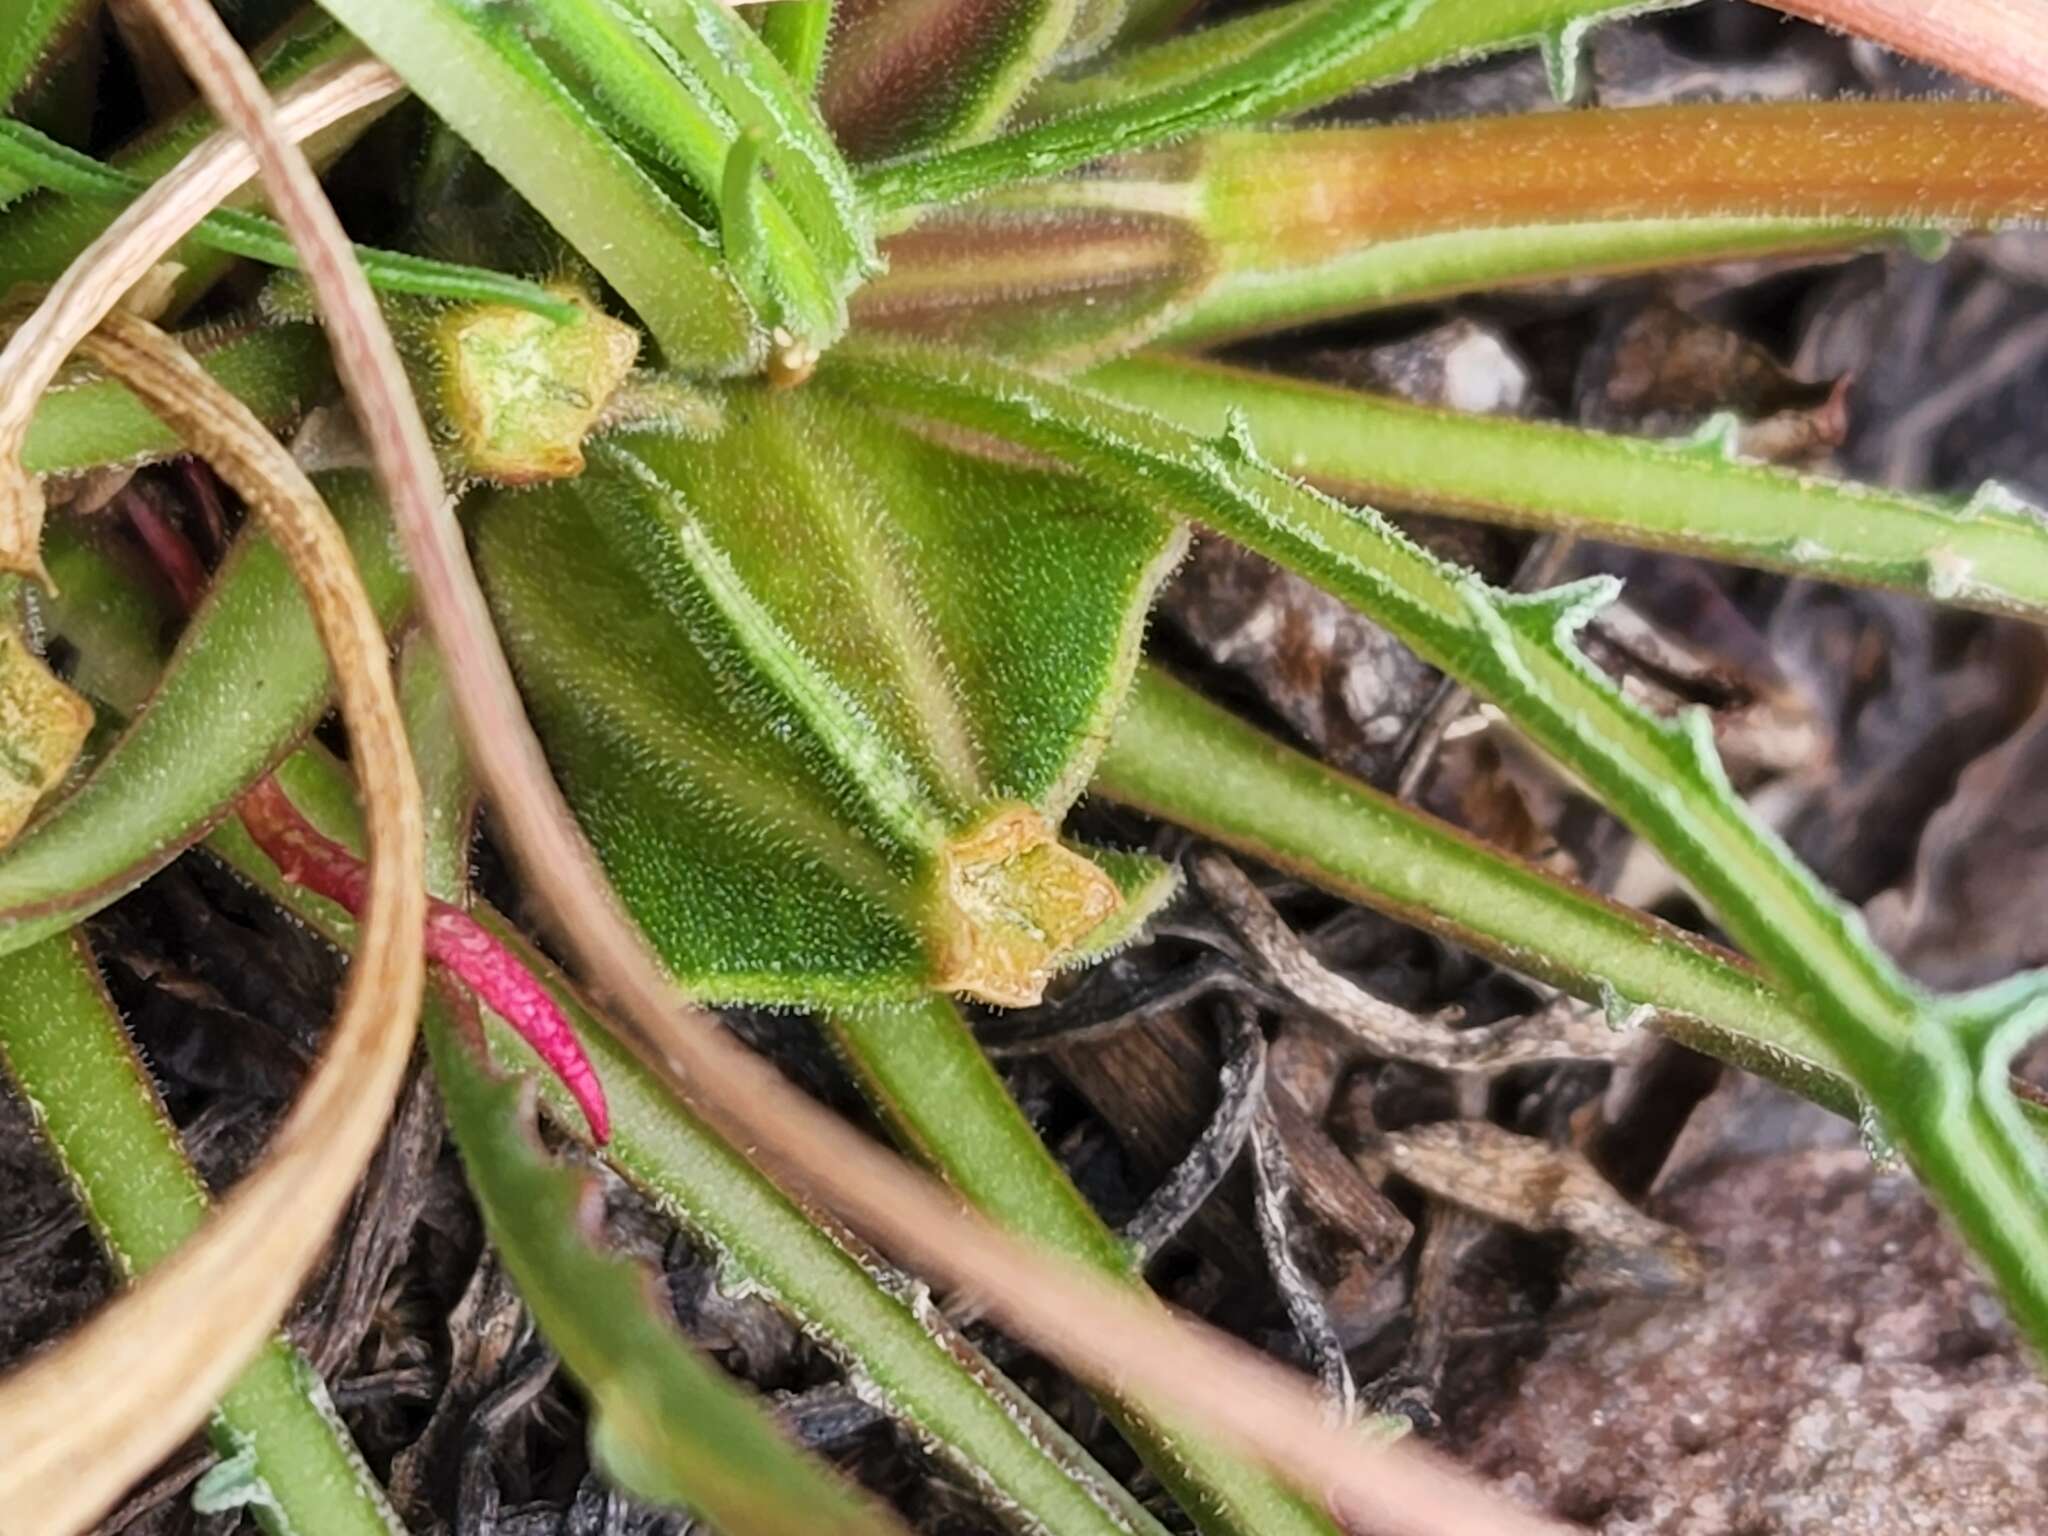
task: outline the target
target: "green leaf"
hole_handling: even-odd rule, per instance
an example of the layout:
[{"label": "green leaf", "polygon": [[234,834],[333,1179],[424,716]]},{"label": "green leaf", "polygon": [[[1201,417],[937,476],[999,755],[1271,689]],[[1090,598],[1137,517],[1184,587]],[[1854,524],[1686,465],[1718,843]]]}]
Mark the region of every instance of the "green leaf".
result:
[{"label": "green leaf", "polygon": [[[2029,225],[2048,212],[2048,166],[2033,113],[2001,102],[1840,102],[1694,103],[1375,126],[1210,134],[1193,146],[1174,190],[1214,252],[1215,285],[1177,324],[1181,333],[1208,335],[1290,324],[1427,294],[1455,277],[1447,263],[1456,252],[1489,284],[1714,257],[1728,250],[1852,246],[1911,231]],[[1126,196],[1164,196],[1136,169]]]},{"label": "green leaf", "polygon": [[739,388],[726,398],[723,426],[699,442],[639,431],[593,446],[591,472],[573,484],[479,499],[474,534],[479,566],[552,762],[624,897],[680,979],[700,997],[758,1002],[857,1002],[950,986],[1011,1002],[1029,994],[1116,899],[1108,881],[1049,837],[1086,779],[1134,663],[1143,613],[1180,543],[1162,520],[1057,473],[979,458],[920,438],[820,392]]},{"label": "green leaf", "polygon": [[931,211],[883,244],[889,269],[855,295],[852,314],[862,328],[973,347],[1050,367],[1072,368],[1131,350],[1172,324],[1198,304],[1217,279],[1216,256],[1200,225],[1198,186],[1184,174],[1191,158],[1180,151],[1167,151],[1125,162],[1115,176],[1079,178],[1000,191],[966,204]]},{"label": "green leaf", "polygon": [[[73,371],[65,375],[37,403],[22,453],[23,466],[33,475],[68,474],[112,466],[133,466],[186,452],[180,437],[117,380]],[[331,357],[318,329],[309,325],[286,325],[232,333],[186,333],[180,338],[203,368],[251,407],[264,422],[280,427],[334,392]]]},{"label": "green leaf", "polygon": [[1600,434],[1564,426],[1457,413],[1273,375],[1167,358],[1133,358],[1092,372],[1088,386],[1159,413],[1195,432],[1220,433],[1236,414],[1264,457],[1342,495],[1657,548],[1825,579],[1874,585],[2042,622],[2048,621],[2048,517],[1992,485],[1963,505],[1683,449],[1682,444]]},{"label": "green leaf", "polygon": [[796,85],[805,92],[814,92],[826,52],[833,21],[834,0],[782,0],[755,13],[759,17],[761,38]]},{"label": "green leaf", "polygon": [[[1648,715],[1577,650],[1575,633],[1615,590],[1602,579],[1526,596],[1503,595],[1416,547],[1376,513],[1333,503],[1260,461],[1240,420],[1222,439],[1200,439],[1151,416],[1001,365],[914,350],[837,352],[829,375],[835,386],[960,429],[997,435],[1235,537],[1352,603],[1501,711],[1667,859],[1799,1004],[1999,1282],[2023,1332],[2048,1348],[2048,1162],[2020,1124],[2002,1063],[1992,1071],[1988,1041],[2005,1036],[1990,1025],[1960,1039],[1943,1011],[1966,1003],[1928,998],[1873,945],[1855,914],[1835,900],[1731,791],[1701,711],[1668,722]],[[1997,1022],[2030,1017],[2035,1001],[2023,987]]]},{"label": "green leaf", "polygon": [[453,0],[322,0],[326,8],[388,64],[614,286],[655,336],[673,367],[735,373],[759,366],[767,343],[706,231],[692,221],[532,51],[515,10],[501,6],[476,7]]},{"label": "green leaf", "polygon": [[859,297],[857,313],[870,324],[1065,367],[1160,334],[1187,341],[1278,328],[1478,287],[1749,255],[1895,242],[1910,231],[2028,225],[2048,213],[2048,165],[2031,112],[1992,101],[1691,104],[1344,128],[1213,132],[1171,150],[1126,157],[1079,177],[1006,188],[925,215],[888,242],[891,271]]},{"label": "green leaf", "polygon": [[[754,153],[771,140],[757,134],[750,149],[743,129],[682,56],[666,49],[668,39],[643,20],[608,4],[577,0],[530,0],[550,60],[559,54],[571,69],[580,99],[608,122],[622,141],[646,145],[652,157],[680,172],[708,205],[727,181],[731,156]],[[828,271],[790,211],[780,189],[748,178],[734,204],[721,209],[728,270],[744,290],[763,324],[783,328],[813,349],[828,345],[844,327],[842,274]],[[744,209],[743,228],[758,229],[763,262],[743,264],[733,260],[731,224],[735,209]],[[695,35],[686,19],[678,31]]]},{"label": "green leaf", "polygon": [[[1136,1255],[1107,1228],[1049,1153],[947,997],[927,996],[916,1003],[834,1011],[828,1016],[833,1035],[868,1095],[899,1140],[989,1216],[1036,1245],[1141,1287]],[[1187,1431],[1153,1406],[1109,1396],[1104,1405],[1115,1424],[1207,1536],[1334,1536],[1327,1515],[1271,1476]]]},{"label": "green leaf", "polygon": [[[254,526],[247,530],[189,624],[163,680],[143,710],[76,790],[53,807],[0,857],[0,953],[8,953],[67,927],[128,891],[200,837],[232,798],[277,760],[327,707],[329,671],[302,597],[273,541]],[[318,481],[348,539],[367,589],[387,622],[401,610],[408,593],[387,517],[365,474],[322,475]]]},{"label": "green leaf", "polygon": [[878,268],[870,218],[836,142],[807,94],[790,79],[766,44],[721,0],[625,0],[657,38],[673,50],[673,67],[698,84],[731,119],[740,138],[752,138],[766,166],[774,198],[788,206],[792,220],[814,252],[836,299],[842,301],[855,285]]},{"label": "green leaf", "polygon": [[608,1476],[640,1497],[688,1509],[730,1536],[808,1536],[819,1531],[858,1536],[903,1536],[899,1522],[793,1446],[762,1404],[727,1378],[679,1334],[659,1302],[656,1275],[603,1249],[598,1234],[603,1199],[590,1175],[555,1163],[542,1152],[532,1133],[527,1090],[490,1072],[477,1041],[462,1038],[445,1005],[428,1008],[422,1021],[454,1136],[494,1245],[540,1326],[590,1401],[592,1450]]},{"label": "green leaf", "polygon": [[1321,0],[1290,15],[1290,25],[1242,53],[1196,76],[1084,108],[980,144],[930,154],[907,156],[875,166],[862,180],[877,208],[898,209],[954,201],[1007,183],[1048,178],[1106,156],[1154,147],[1212,128],[1271,115],[1303,81],[1344,63],[1410,24],[1430,0]]},{"label": "green leaf", "polygon": [[[0,957],[0,1062],[35,1111],[39,1127],[75,1187],[94,1230],[123,1277],[133,1277],[163,1262],[200,1229],[209,1197],[120,1021],[82,938],[68,934]],[[403,1536],[403,1530],[340,1421],[317,1373],[281,1335],[270,1340],[236,1380],[213,1415],[210,1437],[224,1457],[220,1493],[251,1504],[269,1536]]]},{"label": "green leaf", "polygon": [[87,8],[84,0],[8,0],[0,9],[0,109],[10,108],[32,80],[48,49],[55,43],[63,29],[81,19]]},{"label": "green leaf", "polygon": [[[447,300],[505,303],[559,320],[574,319],[574,309],[535,283],[489,270],[399,253],[357,247],[356,257],[373,286],[381,291]],[[108,205],[107,220],[149,187],[149,181],[108,167],[53,140],[22,123],[0,119],[0,168],[31,184]],[[202,218],[190,238],[219,250],[285,268],[297,269],[299,256],[282,227],[266,217],[223,208]]]},{"label": "green leaf", "polygon": [[840,0],[835,35],[820,83],[820,108],[848,153],[863,161],[981,141],[997,129],[1021,97],[1039,80],[1071,33],[1081,7],[1072,0]]},{"label": "green leaf", "polygon": [[[540,952],[499,914],[481,905],[473,913],[533,971],[569,1017],[599,1075],[612,1115],[612,1136],[602,1153],[619,1173],[717,1250],[730,1270],[786,1308],[850,1374],[989,1496],[1018,1526],[1059,1536],[1164,1536],[1156,1521],[1059,1426],[1006,1379],[912,1286],[896,1287],[790,1200],[663,1088]],[[428,805],[430,882],[436,894],[454,900],[467,878],[466,799],[452,721],[430,701],[431,651],[408,645],[400,686]],[[361,822],[352,784],[339,764],[316,745],[288,758],[278,774],[295,804],[322,832],[361,852]],[[283,879],[234,820],[215,830],[206,846],[242,876],[338,946],[352,944],[355,928],[347,913]],[[532,1077],[555,1124],[572,1137],[588,1133],[574,1101],[513,1029],[486,1013],[485,1034],[496,1062]],[[1160,895],[1161,870],[1139,854],[1104,856],[1134,910],[1150,910]]]},{"label": "green leaf", "polygon": [[[102,200],[45,195],[12,209],[0,226],[0,293],[17,286],[52,283],[118,213],[118,205]],[[306,10],[254,52],[262,78],[272,92],[279,93],[321,67],[356,51],[356,43],[328,18]],[[163,174],[219,125],[203,102],[197,98],[112,154],[113,166],[151,181]],[[180,307],[206,288],[233,259],[188,236],[166,254],[165,260],[185,267],[174,307]],[[303,143],[315,167],[353,141],[354,135],[386,109],[388,101],[363,110]],[[256,198],[257,190],[246,185],[227,200],[230,205]]]},{"label": "green leaf", "polygon": [[[1693,0],[1435,0],[1401,29],[1386,33],[1323,69],[1304,74],[1264,114],[1280,117],[1305,111],[1366,87],[1408,78],[1428,69],[1453,65],[1507,49],[1540,46],[1564,28],[1691,4]],[[1111,55],[1089,72],[1045,82],[1026,105],[1033,119],[1062,115],[1189,83],[1249,56],[1331,4],[1333,0],[1298,0],[1253,10],[1145,48]]]},{"label": "green leaf", "polygon": [[1728,952],[1521,862],[1404,803],[1294,751],[1149,665],[1143,667],[1090,790],[1200,832],[1251,856],[1594,1002],[1610,992],[1657,1009],[1654,1026],[1679,1041],[1779,1083],[1841,1115],[1856,1116],[1858,1096],[1811,1024],[1759,975]]}]

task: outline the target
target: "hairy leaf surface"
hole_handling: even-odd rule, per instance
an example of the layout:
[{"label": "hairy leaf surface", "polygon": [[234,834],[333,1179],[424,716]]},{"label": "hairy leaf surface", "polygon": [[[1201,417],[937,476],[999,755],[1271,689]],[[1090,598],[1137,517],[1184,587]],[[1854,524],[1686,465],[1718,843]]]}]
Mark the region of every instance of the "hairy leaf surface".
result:
[{"label": "hairy leaf surface", "polygon": [[627,901],[685,984],[708,998],[796,1004],[910,997],[930,986],[1021,1002],[1122,902],[1113,880],[1050,835],[1087,778],[1132,671],[1145,607],[1181,545],[1166,519],[1060,473],[931,442],[839,398],[747,387],[728,394],[722,427],[701,441],[645,430],[594,445],[581,481],[483,501],[476,526],[479,562],[553,762]]}]

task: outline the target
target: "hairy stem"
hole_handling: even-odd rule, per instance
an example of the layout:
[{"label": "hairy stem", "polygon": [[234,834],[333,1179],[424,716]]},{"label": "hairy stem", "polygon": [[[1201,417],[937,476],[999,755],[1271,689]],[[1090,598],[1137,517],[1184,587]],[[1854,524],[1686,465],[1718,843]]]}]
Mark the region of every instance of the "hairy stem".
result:
[{"label": "hairy stem", "polygon": [[[76,1189],[91,1224],[124,1279],[133,1279],[162,1263],[201,1229],[210,1199],[113,1007],[83,940],[74,933],[0,958],[0,1061],[36,1114],[38,1125]],[[211,1439],[223,1457],[248,1459],[246,1482],[264,1493],[253,1508],[270,1536],[402,1536],[402,1529],[341,1423],[314,1368],[283,1337],[273,1335],[223,1395],[212,1420]]]},{"label": "hairy stem", "polygon": [[1463,414],[1246,370],[1160,356],[1113,363],[1084,377],[1089,386],[1203,433],[1221,433],[1234,418],[1242,421],[1262,455],[1338,495],[1658,548],[1813,577],[1885,587],[1939,600],[2048,623],[2048,526],[2035,511],[1999,496],[1994,486],[1967,507],[1731,459],[1716,445],[1648,441],[1554,425]]},{"label": "hairy stem", "polygon": [[[841,352],[833,376],[865,397],[1043,452],[1149,503],[1207,524],[1310,578],[1379,621],[1418,653],[1488,700],[1668,859],[1714,909],[1729,932],[1783,984],[1910,1155],[1938,1143],[1939,1151],[1914,1163],[1999,1283],[2024,1334],[2048,1348],[2048,1185],[2039,1150],[2013,1113],[1977,1117],[1973,1099],[1929,1101],[1930,1084],[1979,1080],[1974,1059],[1936,1006],[1871,943],[1857,916],[1833,899],[1728,787],[1701,714],[1666,722],[1647,715],[1577,651],[1574,633],[1613,593],[1612,582],[1591,582],[1528,596],[1506,596],[1418,549],[1375,513],[1334,504],[1259,460],[1242,434],[1203,440],[1150,416],[1001,365],[902,347]],[[2002,1071],[1987,1081],[2011,1109]]]},{"label": "hairy stem", "polygon": [[[1134,1255],[1113,1235],[1071,1183],[1016,1105],[949,999],[935,994],[920,1002],[835,1013],[829,1021],[839,1046],[900,1140],[970,1200],[1016,1235],[1143,1290]],[[1232,1461],[1136,1403],[1112,1396],[1105,1404],[1121,1430],[1203,1530],[1215,1536],[1262,1536],[1330,1531],[1325,1517],[1264,1477]]]},{"label": "hairy stem", "polygon": [[11,1451],[0,1471],[0,1508],[34,1512],[27,1531],[62,1530],[91,1520],[198,1421],[282,1314],[373,1150],[408,1056],[423,975],[421,809],[379,625],[336,526],[298,466],[250,414],[159,332],[138,319],[115,312],[85,344],[92,359],[114,373],[178,429],[271,528],[301,582],[328,652],[359,765],[367,811],[371,873],[364,941],[348,978],[326,1054],[275,1137],[263,1167],[239,1187],[194,1242],[72,1335],[0,1384],[0,1435]]}]

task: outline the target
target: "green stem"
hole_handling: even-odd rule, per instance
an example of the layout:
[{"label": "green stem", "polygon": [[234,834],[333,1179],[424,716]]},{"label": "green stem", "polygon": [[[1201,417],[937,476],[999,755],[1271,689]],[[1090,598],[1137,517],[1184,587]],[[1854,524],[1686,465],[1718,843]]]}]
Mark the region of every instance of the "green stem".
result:
[{"label": "green stem", "polygon": [[[131,466],[186,453],[183,441],[122,384],[107,377],[71,377],[45,393],[38,402],[23,449],[23,465],[32,475],[69,474],[111,466]],[[193,349],[197,362],[269,424],[284,424],[334,392],[332,358],[317,327],[300,323],[251,330],[223,339],[201,335]]]},{"label": "green stem", "polygon": [[1350,60],[1404,25],[1418,0],[1318,0],[1297,12],[1288,28],[1198,77],[1079,111],[986,142],[880,164],[863,175],[863,188],[877,209],[903,209],[925,204],[957,201],[998,186],[1055,176],[1091,161],[1184,138],[1210,128],[1271,115],[1305,79]]},{"label": "green stem", "polygon": [[[1419,549],[1375,513],[1333,503],[1260,461],[1242,435],[1200,439],[1151,416],[1002,365],[911,348],[864,348],[834,354],[835,374],[867,399],[1007,440],[1053,457],[1136,499],[1215,528],[1341,596],[1498,709],[1669,861],[1715,911],[1728,932],[1783,984],[1862,1092],[1910,1150],[1942,1135],[1942,1121],[1914,1097],[1916,1082],[1940,1072],[1953,1041],[1934,1004],[1873,945],[1857,916],[1835,900],[1731,791],[1715,753],[1704,713],[1664,722],[1645,713],[1577,651],[1574,634],[1615,591],[1608,579],[1526,596],[1503,595]],[[1976,1143],[1952,1145],[1916,1166],[1998,1280],[2024,1334],[2048,1349],[2048,1176],[2030,1139],[2010,1129],[2016,1118],[1993,1117]],[[1981,1139],[2003,1134],[2019,1139],[1991,1158]],[[1982,1188],[2015,1198],[2002,1212],[1977,1194]]]},{"label": "green stem", "polygon": [[[485,269],[357,246],[355,254],[375,289],[449,301],[508,304],[562,321],[576,319],[576,310],[532,282]],[[0,120],[0,167],[34,185],[108,205],[108,223],[121,206],[148,190],[149,181],[100,164],[18,122]],[[298,269],[300,259],[287,234],[272,220],[237,210],[219,209],[201,220],[189,238],[218,250],[283,268]]]},{"label": "green stem", "polygon": [[[1271,116],[1293,115],[1355,91],[1509,49],[1577,41],[1591,24],[1688,3],[1692,0],[1441,0],[1420,11],[1408,24],[1291,85],[1271,110]],[[1296,0],[1296,4],[1265,7],[1167,40],[1143,50],[1115,55],[1085,74],[1044,82],[1026,106],[1033,117],[1064,115],[1184,84],[1255,51],[1296,24],[1300,15],[1325,0]]]},{"label": "green stem", "polygon": [[763,40],[795,84],[806,93],[815,92],[832,26],[833,0],[784,0],[765,7],[760,29]]},{"label": "green stem", "polygon": [[64,28],[79,19],[87,8],[86,0],[8,0],[0,9],[0,109],[11,107],[31,81],[41,61]]},{"label": "green stem", "polygon": [[[25,946],[70,926],[120,896],[175,857],[221,815],[229,801],[271,765],[326,707],[330,675],[303,599],[275,543],[254,526],[246,531],[187,628],[162,682],[148,704],[81,784],[0,856],[0,955]],[[387,622],[403,609],[410,590],[391,540],[388,517],[364,475],[321,476],[321,485],[350,544],[363,580]],[[233,718],[223,719],[223,701],[235,701]]]},{"label": "green stem", "polygon": [[607,279],[647,325],[675,367],[739,371],[758,365],[763,347],[748,307],[721,264],[714,245],[535,55],[505,7],[474,7],[455,0],[324,0],[325,7],[380,57]]},{"label": "green stem", "polygon": [[[828,1021],[846,1058],[899,1138],[987,1215],[1036,1245],[1142,1287],[1134,1256],[1116,1239],[1072,1184],[1018,1108],[948,998],[934,994],[919,1002],[836,1012]],[[1113,1399],[1104,1405],[1127,1439],[1203,1530],[1214,1536],[1276,1536],[1332,1532],[1328,1518],[1272,1479],[1127,1401]]]},{"label": "green stem", "polygon": [[1858,1113],[1857,1096],[1806,1019],[1737,956],[1507,855],[1266,735],[1151,666],[1142,670],[1090,789],[1184,827],[1593,1002],[1610,990],[1659,1011],[1653,1025],[1683,1043],[1771,1079],[1851,1119]]},{"label": "green stem", "polygon": [[[565,978],[500,913],[479,904],[476,917],[514,951],[563,1007],[600,1077],[612,1115],[613,1135],[602,1153],[615,1169],[677,1220],[699,1234],[801,1321],[856,1378],[878,1390],[895,1413],[1027,1523],[1054,1536],[1164,1536],[1158,1524],[1087,1453],[911,1292],[892,1293],[859,1254],[819,1225],[672,1096],[641,1066]],[[352,944],[356,927],[343,910],[286,881],[233,819],[215,830],[206,846],[234,870],[339,947]],[[361,818],[347,774],[322,749],[308,746],[281,765],[277,775],[296,806],[325,834],[360,851]],[[483,1021],[492,1056],[505,1068],[532,1076],[555,1125],[574,1137],[588,1134],[577,1105],[514,1030],[488,1013]],[[408,725],[422,756],[422,781],[441,781],[453,734],[425,718],[408,690]],[[429,855],[438,880],[446,882],[465,862],[446,832],[459,818],[440,814]]]},{"label": "green stem", "polygon": [[1139,357],[1094,370],[1083,383],[1201,433],[1221,433],[1234,417],[1244,423],[1262,456],[1340,495],[1685,553],[1825,579],[1884,587],[2048,623],[2048,527],[2033,509],[2002,502],[1993,486],[1967,507],[1731,459],[1715,444],[1655,442],[1555,425],[1457,413],[1253,371],[1162,357]]},{"label": "green stem", "polygon": [[[0,1060],[35,1111],[40,1128],[75,1186],[91,1223],[123,1277],[130,1279],[162,1262],[200,1228],[209,1197],[113,1008],[82,939],[70,934],[0,957]],[[402,1529],[354,1446],[310,1364],[280,1336],[269,1341],[224,1396],[213,1418],[210,1438],[237,1473],[226,1493],[245,1492],[261,1525],[274,1536],[402,1536]]]}]

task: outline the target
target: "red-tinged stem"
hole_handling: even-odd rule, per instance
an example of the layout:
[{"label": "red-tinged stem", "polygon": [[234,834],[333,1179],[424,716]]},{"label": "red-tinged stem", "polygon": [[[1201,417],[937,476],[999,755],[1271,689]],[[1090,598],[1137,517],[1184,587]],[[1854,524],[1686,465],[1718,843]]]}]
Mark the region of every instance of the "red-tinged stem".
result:
[{"label": "red-tinged stem", "polygon": [[210,576],[187,539],[161,508],[131,484],[121,492],[121,503],[136,534],[170,586],[179,608],[188,611],[197,605],[204,592]]},{"label": "red-tinged stem", "polygon": [[1763,0],[1775,9],[1883,43],[1901,52],[1938,65],[2041,107],[2048,107],[2048,16],[2039,0]]},{"label": "red-tinged stem", "polygon": [[[550,994],[516,956],[461,909],[430,897],[424,932],[426,956],[455,975],[520,1034],[564,1084],[583,1111],[597,1144],[609,1139],[609,1115],[602,1087],[574,1032]],[[244,795],[238,810],[251,836],[287,879],[359,916],[368,894],[368,867],[346,848],[323,835],[300,813],[273,776],[264,777]],[[131,522],[172,586],[181,606],[190,611],[204,591],[208,575],[184,533],[152,503],[131,487],[123,492]]]},{"label": "red-tinged stem", "polygon": [[[561,1080],[582,1111],[598,1144],[609,1139],[609,1112],[599,1079],[562,1011],[529,970],[487,930],[460,909],[440,900],[429,900],[424,942],[429,959],[453,973],[491,1009],[507,1021]],[[304,818],[273,777],[263,778],[245,794],[237,809],[252,838],[286,878],[357,915],[367,895],[367,867],[348,850],[319,832]]]}]

